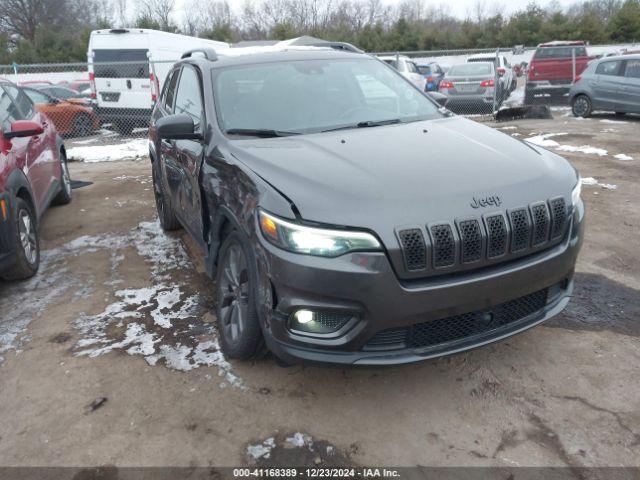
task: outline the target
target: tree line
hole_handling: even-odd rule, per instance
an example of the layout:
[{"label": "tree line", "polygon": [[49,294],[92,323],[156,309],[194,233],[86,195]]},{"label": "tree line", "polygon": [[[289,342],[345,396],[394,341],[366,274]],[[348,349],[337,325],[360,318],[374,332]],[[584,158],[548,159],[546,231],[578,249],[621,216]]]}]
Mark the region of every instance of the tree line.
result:
[{"label": "tree line", "polygon": [[284,39],[305,35],[310,35],[330,40],[350,42],[367,51],[396,51],[511,47],[517,45],[534,46],[539,43],[552,40],[584,40],[594,44],[640,41],[640,0],[590,0],[563,6],[556,0],[542,6],[535,2],[509,15],[503,15],[500,5],[478,0],[463,18],[455,17],[445,3],[436,6],[423,0],[403,0],[392,7],[380,0],[248,0],[235,10],[226,0],[186,0],[181,11],[176,11],[175,0],[0,0],[0,64],[16,63],[85,62],[89,33],[95,29],[129,26],[141,28],[150,28],[229,42],[245,40]]}]

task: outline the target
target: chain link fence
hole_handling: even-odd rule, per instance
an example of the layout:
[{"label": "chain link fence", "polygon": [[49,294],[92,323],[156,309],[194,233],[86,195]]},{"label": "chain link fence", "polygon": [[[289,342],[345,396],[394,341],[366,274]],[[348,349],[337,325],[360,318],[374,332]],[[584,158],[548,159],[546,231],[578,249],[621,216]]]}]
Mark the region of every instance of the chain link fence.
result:
[{"label": "chain link fence", "polygon": [[176,61],[148,62],[70,63],[60,64],[0,65],[0,78],[13,82],[30,98],[38,111],[46,115],[54,124],[58,132],[63,138],[78,141],[112,143],[113,139],[146,137],[152,108],[158,96],[165,77]]},{"label": "chain link fence", "polygon": [[[538,51],[533,68],[531,62],[535,49],[527,48],[393,52],[379,52],[373,54],[395,68],[418,88],[430,95],[451,111],[481,121],[492,121],[504,111],[523,109],[531,105],[569,107],[568,96],[570,86],[594,57],[616,53],[616,46],[592,47],[579,46],[565,47],[547,49],[543,55]],[[30,97],[38,110],[50,118],[61,135],[77,144],[92,143],[115,144],[125,139],[146,137],[151,111],[169,71],[176,61],[168,61],[71,63],[62,64],[0,65],[0,77],[15,83]]]}]

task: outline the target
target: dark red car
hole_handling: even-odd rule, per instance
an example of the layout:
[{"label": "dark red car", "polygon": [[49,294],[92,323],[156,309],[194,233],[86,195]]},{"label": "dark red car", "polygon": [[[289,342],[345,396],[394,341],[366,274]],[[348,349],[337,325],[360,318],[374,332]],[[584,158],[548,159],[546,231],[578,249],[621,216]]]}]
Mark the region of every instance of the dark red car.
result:
[{"label": "dark red car", "polygon": [[22,279],[30,277],[37,272],[40,260],[38,229],[40,219],[50,204],[65,204],[70,202],[72,193],[64,146],[51,121],[37,110],[34,105],[21,89],[9,82],[0,80],[0,277],[6,279]]},{"label": "dark red car", "polygon": [[596,57],[588,56],[585,41],[555,41],[538,45],[530,63],[525,88],[525,104],[567,104],[569,91],[576,78],[585,70],[589,62]]}]

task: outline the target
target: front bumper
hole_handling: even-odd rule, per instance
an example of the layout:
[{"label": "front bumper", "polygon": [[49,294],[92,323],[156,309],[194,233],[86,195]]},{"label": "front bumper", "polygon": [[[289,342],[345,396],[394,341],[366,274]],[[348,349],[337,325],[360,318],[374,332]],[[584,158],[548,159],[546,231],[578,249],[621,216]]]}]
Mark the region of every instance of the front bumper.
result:
[{"label": "front bumper", "polygon": [[545,81],[535,82],[530,81],[526,83],[525,92],[525,104],[532,105],[545,104],[566,105],[568,102],[569,93],[572,86],[571,82],[567,83],[553,84]]},{"label": "front bumper", "polygon": [[[275,306],[264,322],[263,329],[268,347],[279,357],[289,362],[377,365],[409,363],[468,350],[524,331],[556,315],[566,306],[572,293],[574,265],[582,242],[584,209],[574,215],[573,226],[562,243],[551,248],[520,259],[479,270],[409,281],[399,281],[385,253],[354,253],[331,259],[294,254],[280,250],[261,239],[262,253],[274,293]],[[370,350],[367,345],[377,333],[401,327],[411,328],[416,325],[489,309],[545,289],[554,289],[540,309],[505,325],[481,333],[437,344],[388,350]],[[352,314],[357,317],[336,335],[319,338],[291,331],[288,327],[289,317],[300,308],[326,312],[339,312]]]}]

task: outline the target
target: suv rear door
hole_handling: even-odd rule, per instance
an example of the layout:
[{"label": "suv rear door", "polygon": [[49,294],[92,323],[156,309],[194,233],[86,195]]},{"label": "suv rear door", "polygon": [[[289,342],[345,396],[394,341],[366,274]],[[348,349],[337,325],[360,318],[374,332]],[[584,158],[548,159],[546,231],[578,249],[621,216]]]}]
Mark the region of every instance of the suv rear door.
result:
[{"label": "suv rear door", "polygon": [[105,108],[151,109],[152,102],[148,53],[148,49],[94,49],[93,54],[93,70],[98,107]]}]

